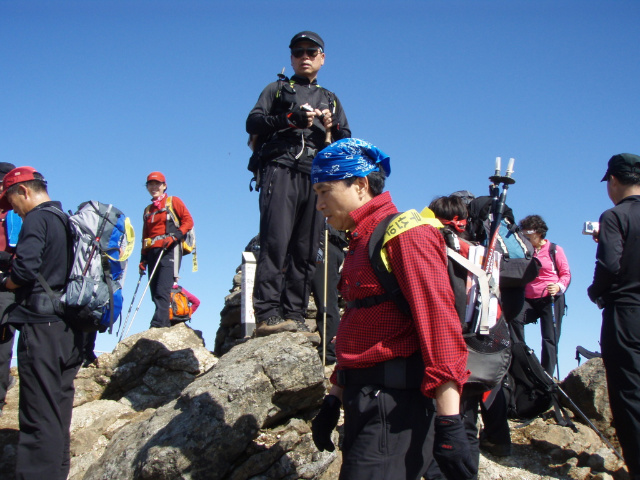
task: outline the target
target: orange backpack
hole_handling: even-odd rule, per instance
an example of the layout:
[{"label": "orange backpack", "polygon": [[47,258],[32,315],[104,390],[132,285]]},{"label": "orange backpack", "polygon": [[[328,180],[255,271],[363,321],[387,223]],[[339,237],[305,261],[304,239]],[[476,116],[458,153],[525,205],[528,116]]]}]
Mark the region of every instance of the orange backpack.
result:
[{"label": "orange backpack", "polygon": [[191,308],[189,305],[188,299],[182,291],[182,287],[175,288],[172,288],[169,312],[169,317],[172,324],[189,321],[191,317]]}]

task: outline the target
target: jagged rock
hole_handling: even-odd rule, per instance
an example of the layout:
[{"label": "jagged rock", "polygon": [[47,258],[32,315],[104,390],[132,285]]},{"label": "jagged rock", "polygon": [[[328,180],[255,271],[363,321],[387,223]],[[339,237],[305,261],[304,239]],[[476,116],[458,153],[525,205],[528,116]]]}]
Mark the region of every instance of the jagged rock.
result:
[{"label": "jagged rock", "polygon": [[[113,353],[99,358],[96,372],[111,371],[110,380],[103,393],[103,398],[118,400],[131,392],[131,404],[139,409],[160,405],[157,401],[140,401],[141,396],[148,394],[161,398],[160,404],[175,399],[183,388],[197,375],[205,372],[217,362],[216,357],[204,347],[201,335],[184,324],[180,324],[170,328],[151,329],[127,338],[118,344]],[[141,381],[148,390],[141,389]],[[158,379],[167,384],[161,386]]]},{"label": "jagged rock", "polygon": [[231,293],[226,297],[225,298],[225,305],[228,306],[238,306],[238,308],[241,304],[241,292],[242,291],[238,290]]},{"label": "jagged rock", "polygon": [[233,308],[226,308],[221,315],[220,325],[226,327],[231,327],[235,325],[240,324],[241,320],[241,307],[235,307]]},{"label": "jagged rock", "polygon": [[[605,437],[617,445],[617,439],[613,425],[613,420],[609,404],[606,377],[603,363],[601,358],[593,358],[569,373],[562,383],[562,388],[583,413],[589,418]],[[578,416],[578,421],[584,421]]]},{"label": "jagged rock", "polygon": [[[262,428],[268,428],[317,406],[324,395],[323,370],[316,351],[303,335],[284,333],[250,341],[235,347],[228,353],[208,372],[198,378],[185,389],[179,399],[161,407],[147,420],[124,428],[116,434],[99,462],[91,467],[85,476],[86,480],[109,478],[226,478],[233,472],[234,464],[243,454]],[[269,468],[278,471],[290,471],[293,460],[281,460],[284,453],[292,444],[286,443],[275,448],[282,453]],[[310,446],[307,450],[317,456]],[[306,459],[299,464],[309,465]],[[323,458],[320,465],[325,465],[327,461]]]}]

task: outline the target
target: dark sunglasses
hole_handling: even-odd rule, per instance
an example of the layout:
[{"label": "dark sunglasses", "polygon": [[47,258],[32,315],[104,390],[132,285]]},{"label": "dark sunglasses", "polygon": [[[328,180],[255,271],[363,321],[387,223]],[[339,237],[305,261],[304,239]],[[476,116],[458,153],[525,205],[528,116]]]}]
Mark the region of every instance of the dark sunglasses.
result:
[{"label": "dark sunglasses", "polygon": [[304,48],[301,47],[291,48],[291,54],[296,58],[301,58],[306,52],[306,55],[312,58],[315,58],[320,52],[321,54],[321,49],[316,47]]}]

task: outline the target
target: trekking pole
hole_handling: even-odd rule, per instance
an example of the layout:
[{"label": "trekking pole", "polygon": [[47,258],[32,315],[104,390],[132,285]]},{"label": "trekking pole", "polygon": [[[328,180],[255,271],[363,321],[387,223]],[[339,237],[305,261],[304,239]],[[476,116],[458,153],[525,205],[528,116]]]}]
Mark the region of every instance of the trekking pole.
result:
[{"label": "trekking pole", "polygon": [[124,333],[124,331],[128,323],[129,318],[138,290],[144,274],[142,273],[140,276],[135,289],[130,306],[128,310],[127,315],[124,322],[121,326],[118,332],[119,335],[120,333],[119,341],[122,341]]},{"label": "trekking pole", "polygon": [[[326,147],[332,143],[332,133],[330,128],[328,129],[326,129],[325,144]],[[333,108],[332,117],[335,113],[335,102]]]},{"label": "trekking pole", "polygon": [[555,295],[551,295],[551,305],[552,319],[554,334],[555,351],[556,359],[556,365],[557,377],[560,381],[559,358],[558,351],[559,353],[557,322],[556,324],[555,305]]},{"label": "trekking pole", "polygon": [[132,326],[139,309],[147,291],[150,285],[150,283],[154,275],[162,257],[166,251],[162,248],[160,255],[159,255],[152,272],[149,276],[149,280],[143,292],[140,300],[135,310],[132,318],[127,330],[126,331],[125,336],[127,336],[131,327]]},{"label": "trekking pole", "polygon": [[[515,160],[510,158],[504,177],[500,174],[501,166],[500,167],[501,157],[496,158],[495,174],[488,179],[493,183],[490,186],[490,192],[493,198],[492,203],[492,209],[493,219],[489,235],[489,240],[483,261],[482,268],[490,278],[493,273],[495,252],[499,230],[500,223],[503,216],[507,193],[509,186],[515,183],[515,179],[511,177]],[[480,311],[478,303],[476,301],[476,307],[470,327],[470,332],[475,332],[480,318]],[[498,196],[500,184],[503,184],[502,193]]]},{"label": "trekking pole", "polygon": [[579,408],[568,395],[560,386],[558,382],[557,384],[545,370],[545,373],[553,383],[555,388],[559,391],[570,404],[573,410],[578,413],[581,418],[587,423],[607,446],[615,453],[618,458],[624,462],[624,458],[622,456],[618,451],[606,438]]},{"label": "trekking pole", "polygon": [[323,326],[322,345],[323,343],[322,359],[323,367],[326,367],[326,356],[327,340],[326,335],[327,327],[326,329],[327,313],[327,288],[328,282],[327,278],[328,274],[328,242],[328,230],[327,225],[325,219],[325,236],[325,243],[324,266],[324,279],[323,302],[324,307],[323,312]]}]

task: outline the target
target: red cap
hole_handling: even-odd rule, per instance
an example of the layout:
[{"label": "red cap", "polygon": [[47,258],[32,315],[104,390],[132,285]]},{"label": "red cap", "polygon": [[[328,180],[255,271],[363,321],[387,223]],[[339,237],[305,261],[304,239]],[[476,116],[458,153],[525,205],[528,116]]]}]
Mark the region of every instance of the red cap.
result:
[{"label": "red cap", "polygon": [[35,180],[34,173],[39,173],[32,167],[24,166],[15,168],[7,173],[4,177],[2,182],[3,188],[3,192],[0,196],[0,209],[6,211],[13,209],[6,196],[7,191],[11,186],[28,181]]},{"label": "red cap", "polygon": [[157,172],[152,172],[148,175],[147,180],[147,182],[152,181],[157,181],[162,183],[166,183],[165,176],[160,172],[155,171]]}]

